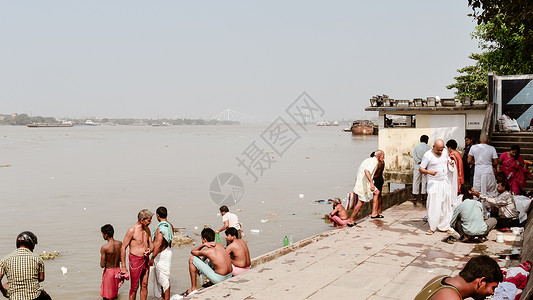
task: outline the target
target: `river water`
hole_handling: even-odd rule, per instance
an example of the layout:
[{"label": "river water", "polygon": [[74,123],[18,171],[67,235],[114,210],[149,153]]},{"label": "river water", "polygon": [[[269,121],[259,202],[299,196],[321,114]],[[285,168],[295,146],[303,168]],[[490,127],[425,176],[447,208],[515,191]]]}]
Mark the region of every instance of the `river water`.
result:
[{"label": "river water", "polygon": [[[291,234],[296,241],[333,228],[321,219],[332,207],[328,205],[318,204],[314,200],[343,197],[352,189],[357,166],[377,147],[377,137],[354,137],[337,127],[309,126],[298,131],[299,137],[281,156],[269,150],[261,136],[269,124],[250,126],[180,126],[162,127],[140,126],[77,126],[70,128],[33,128],[9,126],[0,127],[0,181],[1,187],[0,256],[6,255],[15,249],[15,236],[23,230],[32,230],[40,240],[34,252],[59,251],[62,257],[45,262],[46,278],[43,285],[54,299],[98,299],[102,272],[99,266],[100,248],[104,243],[99,228],[109,222],[115,227],[115,238],[122,240],[127,229],[136,222],[137,212],[145,207],[153,212],[160,205],[166,206],[169,212],[169,221],[200,242],[197,234],[206,225],[218,230],[223,225],[218,210],[219,204],[210,199],[210,182],[220,173],[233,173],[243,180],[243,198],[229,209],[238,215],[253,258],[283,246],[283,237]],[[190,286],[187,259],[190,255],[191,246],[172,249],[171,294],[182,292]],[[243,158],[252,143],[267,151],[274,160],[257,180],[242,167],[238,167],[237,157]],[[128,281],[119,291],[119,299],[126,299],[130,285]],[[154,216],[151,229],[155,228],[157,221]],[[64,276],[60,267],[66,267],[68,271]]]}]

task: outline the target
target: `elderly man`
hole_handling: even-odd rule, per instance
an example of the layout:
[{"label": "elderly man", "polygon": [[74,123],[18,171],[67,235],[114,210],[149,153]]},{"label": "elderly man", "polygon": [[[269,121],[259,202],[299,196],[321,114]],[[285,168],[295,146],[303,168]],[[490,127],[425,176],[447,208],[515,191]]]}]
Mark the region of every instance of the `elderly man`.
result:
[{"label": "elderly man", "polygon": [[414,147],[413,152],[414,167],[413,174],[413,179],[412,192],[415,199],[419,197],[420,193],[423,199],[427,192],[427,175],[420,173],[420,164],[425,153],[432,148],[428,145],[429,137],[426,135],[422,135],[420,138],[420,143]]},{"label": "elderly man", "polygon": [[349,219],[348,226],[352,228],[355,224],[354,219],[361,208],[363,203],[372,200],[373,202],[371,218],[383,218],[379,209],[380,205],[378,202],[380,191],[374,186],[373,177],[379,162],[383,162],[385,154],[382,150],[376,150],[374,157],[369,157],[362,162],[358,170],[355,186],[353,190],[357,197],[357,202]]},{"label": "elderly man", "polygon": [[129,246],[129,253],[128,258],[129,262],[129,274],[131,281],[131,287],[129,293],[129,300],[135,300],[138,288],[140,282],[140,300],[147,300],[148,290],[147,290],[149,274],[149,256],[153,249],[153,244],[149,227],[153,214],[146,209],[142,209],[138,214],[138,220],[127,232],[124,238],[121,250],[121,270],[122,274],[127,274],[128,272],[126,268],[126,250]]},{"label": "elderly man", "polygon": [[448,172],[453,171],[453,162],[451,161],[447,152],[444,148],[444,141],[441,139],[437,139],[434,144],[431,151],[427,151],[424,155],[419,169],[422,174],[428,174],[428,185],[427,190],[428,194],[427,201],[428,221],[430,228],[426,234],[431,235],[437,230],[444,231],[450,234],[455,233],[451,230],[450,223],[453,214],[452,205],[451,183]]},{"label": "elderly man", "polygon": [[484,135],[480,137],[480,143],[472,146],[468,154],[468,164],[475,164],[474,173],[473,187],[475,191],[479,191],[481,194],[488,195],[495,195],[497,192],[497,184],[493,167],[497,166],[499,162],[497,153],[494,147],[487,144],[488,140],[488,136]]}]

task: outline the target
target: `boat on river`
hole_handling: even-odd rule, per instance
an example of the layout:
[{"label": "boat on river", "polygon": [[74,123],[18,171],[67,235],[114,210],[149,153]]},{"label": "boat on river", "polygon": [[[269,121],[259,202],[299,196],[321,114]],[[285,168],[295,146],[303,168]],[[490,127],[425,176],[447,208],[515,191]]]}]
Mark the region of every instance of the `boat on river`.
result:
[{"label": "boat on river", "polygon": [[376,134],[377,135],[378,128],[377,127],[372,121],[368,120],[355,120],[352,125],[351,128],[352,135],[372,135]]}]

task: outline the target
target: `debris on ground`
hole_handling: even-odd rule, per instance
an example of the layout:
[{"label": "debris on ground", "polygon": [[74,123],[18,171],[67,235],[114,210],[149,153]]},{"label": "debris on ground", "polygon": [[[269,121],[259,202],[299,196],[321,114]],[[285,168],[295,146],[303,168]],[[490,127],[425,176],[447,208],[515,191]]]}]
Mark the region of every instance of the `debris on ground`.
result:
[{"label": "debris on ground", "polygon": [[52,260],[56,258],[56,257],[60,257],[60,253],[56,252],[57,251],[51,252],[47,252],[43,251],[43,253],[39,255],[43,260]]}]

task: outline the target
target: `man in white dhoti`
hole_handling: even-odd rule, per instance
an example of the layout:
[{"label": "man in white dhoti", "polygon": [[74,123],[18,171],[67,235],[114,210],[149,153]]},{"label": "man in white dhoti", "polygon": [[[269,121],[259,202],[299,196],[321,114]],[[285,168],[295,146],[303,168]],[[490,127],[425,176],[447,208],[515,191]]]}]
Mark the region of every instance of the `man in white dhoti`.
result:
[{"label": "man in white dhoti", "polygon": [[170,300],[170,271],[172,255],[171,246],[173,238],[173,225],[167,221],[167,209],[161,205],[156,211],[156,216],[159,222],[159,223],[156,229],[153,233],[154,249],[150,262],[150,269],[152,281],[153,295],[161,299]]},{"label": "man in white dhoti", "polygon": [[474,190],[486,195],[493,196],[497,194],[497,184],[493,167],[497,166],[499,161],[497,153],[494,147],[487,144],[489,138],[485,135],[482,135],[480,139],[480,144],[473,145],[470,150],[468,156],[468,164],[475,164],[473,186]]},{"label": "man in white dhoti", "polygon": [[427,193],[427,175],[420,173],[420,164],[425,153],[432,148],[428,145],[429,137],[426,135],[422,135],[420,138],[420,143],[414,147],[413,152],[414,168],[413,172],[413,176],[412,193],[415,199],[418,199],[420,193],[421,195],[422,201]]},{"label": "man in white dhoti", "polygon": [[450,177],[448,172],[453,171],[453,162],[451,161],[447,152],[444,148],[444,141],[441,139],[437,139],[434,144],[431,151],[427,151],[424,155],[419,169],[422,174],[428,174],[427,193],[427,201],[428,221],[430,228],[426,234],[433,234],[436,230],[445,231],[450,234],[455,233],[451,230],[450,223],[453,214],[452,205],[452,191]]},{"label": "man in white dhoti", "polygon": [[378,209],[380,206],[378,200],[380,191],[374,186],[373,179],[374,174],[377,168],[378,162],[383,162],[385,154],[382,150],[376,150],[374,156],[366,159],[360,165],[357,173],[356,182],[353,190],[357,197],[356,203],[347,225],[352,228],[355,224],[354,219],[361,208],[364,202],[373,201],[371,218],[383,218]]}]

